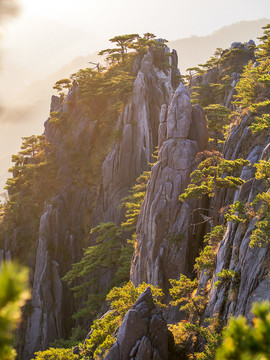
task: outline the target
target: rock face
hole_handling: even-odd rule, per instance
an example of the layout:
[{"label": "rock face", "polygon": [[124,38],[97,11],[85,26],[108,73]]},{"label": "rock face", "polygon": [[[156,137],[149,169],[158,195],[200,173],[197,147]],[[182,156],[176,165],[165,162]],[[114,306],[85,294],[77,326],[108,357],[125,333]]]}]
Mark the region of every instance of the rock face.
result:
[{"label": "rock face", "polygon": [[[67,201],[67,194],[63,194],[52,199],[52,203],[46,206],[45,211],[40,220],[39,238],[36,258],[36,262],[31,302],[31,312],[27,321],[25,344],[23,351],[23,358],[30,359],[33,353],[38,350],[47,348],[49,344],[57,338],[65,336],[71,325],[71,319],[65,315],[72,310],[70,301],[71,295],[66,286],[62,283],[61,279],[68,269],[70,263],[75,262],[80,252],[78,245],[78,238],[79,230],[78,226],[82,221],[84,211],[83,207],[90,203],[90,197],[88,192],[78,192],[74,194],[75,199],[69,198],[73,206]],[[76,220],[78,221],[77,226],[77,234],[72,226],[76,226]],[[73,210],[69,215],[67,209]]]},{"label": "rock face", "polygon": [[[191,264],[201,240],[200,233],[202,229],[198,228],[196,237],[192,233],[190,225],[191,214],[196,202],[180,203],[179,196],[188,185],[190,173],[196,168],[195,155],[206,148],[208,140],[208,135],[206,121],[200,106],[192,107],[188,93],[182,83],[176,91],[171,105],[166,114],[166,107],[162,107],[160,129],[160,147],[157,164],[152,169],[151,176],[144,202],[142,206],[137,227],[137,245],[131,267],[131,279],[135,285],[145,282],[167,289],[169,278],[177,278],[180,274],[192,271],[189,266]],[[195,129],[198,123],[200,132]],[[166,133],[166,140],[162,143]]]},{"label": "rock face", "polygon": [[[173,51],[168,58],[165,50],[161,52],[150,51],[143,56],[139,55],[135,58],[133,69],[135,79],[130,102],[119,116],[116,128],[117,136],[111,147],[100,161],[100,177],[97,184],[88,183],[81,170],[90,165],[99,129],[97,119],[91,119],[80,102],[80,92],[78,86],[74,84],[64,103],[57,97],[52,97],[51,112],[57,112],[67,118],[64,132],[61,124],[56,125],[49,121],[45,122],[45,136],[56,148],[59,188],[59,193],[46,204],[40,223],[36,255],[33,259],[33,290],[30,313],[27,318],[25,335],[21,334],[23,344],[19,349],[19,356],[24,360],[32,358],[35,351],[46,349],[54,339],[66,336],[71,327],[70,316],[73,310],[72,296],[61,280],[72,264],[80,259],[88,230],[101,222],[113,221],[119,225],[123,219],[123,209],[118,208],[122,198],[126,196],[140,174],[147,169],[155,146],[159,148],[158,161],[152,169],[145,199],[142,205],[137,226],[137,241],[131,267],[131,280],[136,285],[145,282],[158,286],[168,291],[170,278],[179,278],[180,273],[194,277],[193,266],[205,234],[205,225],[197,225],[202,221],[195,209],[208,207],[209,203],[204,200],[179,202],[179,196],[190,182],[190,173],[196,169],[196,154],[206,149],[209,139],[205,116],[200,106],[191,104],[188,92],[182,84],[178,87],[177,54]],[[251,232],[255,229],[256,218],[244,224],[229,223],[227,230],[218,250],[208,306],[205,316],[210,317],[217,313],[225,320],[232,314],[248,314],[251,302],[257,299],[270,299],[269,264],[270,251],[264,248],[254,249],[249,248]],[[161,312],[155,308],[149,287],[126,315],[117,335],[117,340],[106,357],[107,360],[166,360],[170,358],[169,351],[170,334]],[[261,159],[268,159],[270,154],[269,135],[252,136],[249,126],[252,119],[246,114],[240,122],[232,127],[223,152],[226,159],[247,158],[253,164]],[[240,191],[221,191],[218,201],[221,208],[238,199],[251,204],[261,183],[255,179],[252,170],[246,167],[240,176],[247,181]],[[249,42],[246,46],[240,43],[231,44],[236,53],[231,65],[239,68],[253,58],[253,43]],[[192,85],[217,83],[224,69],[209,69],[205,75],[194,78]],[[221,102],[232,109],[231,100],[240,77],[238,71],[230,74],[232,81]],[[237,282],[230,280],[221,284],[217,289],[213,286],[221,269],[233,270],[238,274]],[[114,274],[109,272],[99,279],[99,291],[107,289]],[[13,254],[6,245],[5,250],[0,250],[0,262]],[[167,60],[173,68],[165,69],[159,65]],[[200,280],[201,289],[208,279],[203,275]],[[12,242],[16,243],[16,228]],[[83,160],[83,167],[77,163]]]},{"label": "rock face", "polygon": [[117,340],[105,358],[105,360],[128,360],[132,359],[141,360],[165,360],[169,359],[169,343],[170,334],[167,328],[167,324],[162,315],[162,311],[158,310],[154,304],[150,287],[148,287],[140,296],[132,308],[127,313],[118,331]]},{"label": "rock face", "polygon": [[[123,210],[118,207],[122,198],[126,196],[140,174],[147,169],[151,155],[158,143],[158,130],[161,105],[170,103],[174,88],[178,84],[177,55],[174,51],[168,59],[164,51],[160,55],[151,50],[144,57],[138,56],[134,63],[134,73],[136,77],[130,102],[118,119],[116,131],[120,134],[103,163],[101,180],[97,187],[87,183],[82,173],[84,167],[91,165],[91,156],[94,150],[97,137],[97,119],[90,119],[80,101],[80,91],[75,83],[63,103],[58,97],[53,96],[50,110],[65,118],[65,124],[55,124],[48,120],[45,124],[45,136],[55,146],[58,168],[59,193],[47,205],[40,221],[40,228],[33,277],[33,293],[31,303],[31,312],[28,317],[25,332],[24,344],[19,350],[20,357],[26,360],[30,359],[35,351],[46,349],[52,340],[65,336],[70,328],[70,316],[72,312],[72,296],[61,280],[72,264],[80,259],[86,235],[90,228],[101,222],[113,221],[119,224],[123,219]],[[100,279],[100,291],[106,289],[113,274],[108,273]],[[169,70],[155,65],[159,63],[157,55],[164,60],[168,60],[172,66]],[[79,161],[84,163],[80,168]]]},{"label": "rock face", "polygon": [[[249,248],[251,233],[255,229],[256,217],[242,223],[229,222],[224,238],[220,244],[216,259],[216,267],[212,281],[212,285],[210,293],[209,304],[206,314],[207,317],[217,314],[225,321],[232,315],[244,315],[249,318],[251,317],[250,310],[251,305],[254,301],[265,300],[270,300],[269,260],[270,256],[269,248]],[[227,159],[234,160],[240,157],[247,158],[252,164],[257,163],[260,159],[268,160],[270,156],[270,137],[267,133],[256,135],[252,134],[249,126],[253,119],[245,114],[240,123],[234,125],[231,129],[225,145],[224,154]],[[244,203],[250,204],[254,199],[257,193],[268,190],[263,187],[263,182],[254,178],[254,170],[245,166],[240,177],[247,181],[241,188],[241,190],[231,193],[223,194],[223,201],[222,206],[226,206],[231,198],[234,202],[240,200]],[[214,284],[218,279],[216,274],[224,269],[234,270],[237,275],[235,280],[231,279],[222,283],[218,287],[214,287]]]},{"label": "rock face", "polygon": [[[115,142],[112,149],[104,162],[102,166],[103,178],[103,187],[100,195],[102,199],[99,202],[104,208],[98,208],[94,211],[99,214],[103,221],[114,221],[118,223],[124,213],[118,207],[121,200],[126,194],[137,178],[143,171],[147,169],[153,152],[158,143],[158,132],[160,109],[163,104],[169,104],[174,91],[173,86],[176,82],[176,74],[171,71],[166,73],[154,66],[155,60],[155,55],[149,52],[142,59],[141,66],[133,86],[133,92],[130,103],[119,117],[117,129],[122,135],[121,141]],[[177,54],[173,51],[171,60],[173,63],[177,62]]]},{"label": "rock face", "polygon": [[[248,64],[249,61],[255,61],[254,48],[255,42],[252,40],[246,43],[236,42],[232,44],[230,50],[228,49],[224,50],[220,55],[220,59],[221,61],[219,66],[210,67],[204,75],[198,75],[193,77],[191,81],[191,86],[203,86],[208,95],[211,94],[211,88],[210,84],[217,84],[223,82],[222,78],[227,75],[229,80],[227,84],[226,88],[222,96],[214,93],[212,94],[220,98],[215,100],[226,107],[234,110],[234,107],[232,103],[233,97],[236,93],[235,87],[237,83],[240,79],[240,74],[242,71],[244,66]],[[201,100],[204,101],[205,95],[203,92]],[[233,68],[233,72],[231,71]]]}]

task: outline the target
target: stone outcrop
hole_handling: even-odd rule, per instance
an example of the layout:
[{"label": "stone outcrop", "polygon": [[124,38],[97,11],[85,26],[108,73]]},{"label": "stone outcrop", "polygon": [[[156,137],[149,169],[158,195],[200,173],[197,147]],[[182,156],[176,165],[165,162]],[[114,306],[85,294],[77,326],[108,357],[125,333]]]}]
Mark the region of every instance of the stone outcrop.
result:
[{"label": "stone outcrop", "polygon": [[[226,75],[231,78],[224,92],[223,97],[216,101],[227,107],[227,108],[234,109],[234,105],[232,103],[233,97],[236,93],[235,87],[240,79],[240,75],[242,71],[244,66],[248,64],[249,61],[255,61],[254,48],[255,50],[255,42],[252,40],[250,40],[246,43],[236,42],[231,44],[230,50],[226,48],[220,55],[220,60],[222,60],[219,66],[210,67],[204,75],[198,75],[194,76],[191,80],[191,86],[195,87],[198,86],[203,86],[205,91],[211,96],[210,84],[218,84],[223,82],[222,78]],[[228,57],[229,50],[233,52],[233,55]],[[204,101],[205,95],[203,92],[201,100]],[[232,73],[231,69],[235,69]],[[219,94],[213,94],[217,96]]]},{"label": "stone outcrop", "polygon": [[[116,141],[102,166],[103,178],[102,190],[100,195],[99,206],[95,211],[101,215],[102,221],[113,221],[117,223],[123,216],[123,210],[117,208],[121,200],[128,192],[131,186],[135,183],[136,179],[142,172],[148,168],[148,164],[151,160],[151,156],[155,148],[158,144],[158,129],[161,105],[170,103],[174,91],[173,86],[177,81],[177,74],[172,70],[165,72],[154,65],[155,63],[155,54],[149,51],[141,61],[141,66],[133,86],[133,91],[130,103],[119,117],[117,127],[117,131],[122,134],[121,141]],[[173,51],[171,61],[177,69],[177,55]],[[102,204],[103,208],[99,208]]]},{"label": "stone outcrop", "polygon": [[118,331],[117,340],[105,358],[105,360],[165,360],[169,359],[170,344],[171,335],[167,328],[167,324],[163,316],[162,311],[157,309],[153,301],[150,287],[148,287],[140,296],[134,305],[127,313]]},{"label": "stone outcrop", "polygon": [[[195,155],[206,148],[208,140],[208,132],[205,118],[199,105],[192,107],[188,93],[182,83],[176,91],[171,105],[166,113],[166,106],[162,108],[160,120],[160,146],[157,164],[152,168],[150,180],[144,202],[142,206],[137,227],[137,244],[131,268],[131,279],[135,285],[145,282],[164,288],[168,288],[168,279],[177,278],[180,274],[192,271],[189,267],[201,241],[200,234],[201,230],[198,226],[195,237],[190,226],[191,214],[196,205],[194,201],[181,203],[178,196],[183,192],[189,182],[190,173],[196,168]],[[200,132],[195,128],[199,124]],[[166,135],[166,140],[162,143]]]},{"label": "stone outcrop", "polygon": [[[150,51],[146,54],[135,59],[133,72],[136,77],[130,102],[119,116],[116,131],[120,136],[115,140],[101,167],[101,180],[97,185],[88,184],[83,176],[84,166],[90,165],[97,137],[97,120],[90,118],[80,100],[80,88],[74,83],[63,104],[60,98],[53,96],[50,111],[58,113],[60,121],[57,125],[48,119],[45,123],[45,136],[55,147],[57,162],[57,180],[59,184],[59,193],[47,205],[40,221],[40,227],[36,258],[33,262],[33,291],[31,303],[31,312],[27,320],[26,329],[20,334],[26,333],[26,338],[21,340],[24,345],[18,350],[22,359],[30,359],[34,351],[43,350],[56,338],[65,337],[70,327],[70,316],[72,312],[72,297],[61,279],[70,268],[71,264],[80,260],[86,235],[90,228],[101,222],[113,221],[119,224],[123,219],[123,209],[119,209],[120,200],[126,196],[140,174],[148,168],[151,155],[158,143],[158,130],[161,105],[169,104],[175,88],[178,83],[177,55],[174,51],[169,58],[164,51],[158,54],[154,51]],[[100,291],[105,291],[114,273],[108,273],[99,280]],[[167,69],[159,65],[161,60],[169,61],[172,67]],[[77,161],[84,164],[81,168]],[[61,116],[65,124],[61,125]]]},{"label": "stone outcrop", "polygon": [[[31,310],[28,314],[25,329],[21,333],[22,344],[18,355],[24,360],[30,359],[35,351],[46,349],[53,340],[68,335],[73,304],[69,291],[61,280],[72,264],[80,259],[85,242],[85,234],[98,223],[112,221],[119,224],[123,221],[123,210],[119,206],[122,198],[126,196],[140,174],[149,168],[152,153],[157,145],[159,149],[158,161],[152,168],[145,199],[142,205],[137,226],[137,241],[131,267],[131,279],[135,285],[145,282],[161,287],[168,294],[169,278],[179,278],[180,274],[194,276],[193,267],[195,258],[201,247],[206,230],[197,208],[209,208],[209,200],[189,200],[181,203],[178,198],[190,182],[190,173],[196,169],[196,155],[207,148],[209,137],[204,113],[200,106],[191,104],[188,92],[182,83],[178,88],[177,54],[174,50],[168,58],[166,48],[157,52],[152,50],[143,56],[139,54],[135,59],[133,69],[135,79],[130,102],[119,116],[115,130],[118,135],[100,162],[100,177],[97,184],[88,183],[81,172],[91,161],[99,131],[97,119],[91,119],[81,104],[79,87],[74,83],[63,104],[60,98],[53,96],[50,110],[66,117],[65,129],[48,120],[45,124],[45,136],[56,148],[59,188],[58,194],[46,204],[40,223],[36,255],[31,255],[33,284]],[[219,314],[224,321],[232,314],[249,316],[250,303],[258,299],[270,299],[269,264],[270,251],[265,248],[251,249],[248,244],[257,219],[253,218],[244,224],[230,223],[218,250],[215,269],[211,284],[209,303],[205,313],[206,318]],[[149,287],[127,313],[117,333],[117,340],[106,357],[107,360],[170,360],[169,350],[170,334],[162,314],[154,305]],[[232,160],[242,157],[254,164],[261,159],[269,159],[269,134],[254,136],[249,128],[252,118],[247,114],[239,122],[231,127],[224,149],[224,158]],[[254,178],[254,171],[245,166],[240,177],[248,181],[237,191],[221,190],[218,200],[220,208],[238,200],[251,203],[262,183]],[[234,43],[231,48],[236,54],[230,65],[240,68],[254,57],[253,42],[246,44]],[[223,70],[222,66],[207,71],[205,75],[196,77],[191,85],[218,83]],[[231,82],[221,102],[232,109],[231,101],[241,74],[235,72],[230,74]],[[217,288],[213,286],[221,269],[233,270],[237,275],[237,283],[233,280],[226,281]],[[99,291],[108,289],[114,273],[108,272],[99,278]],[[0,262],[14,255],[6,245],[4,250],[0,250]],[[6,244],[16,244],[16,233],[20,230],[14,229],[12,241],[7,239]],[[203,273],[199,287],[203,288],[209,278]],[[172,68],[164,68],[164,60],[169,62]],[[78,159],[83,159],[83,168],[77,164]]]},{"label": "stone outcrop", "polygon": [[[72,297],[69,291],[62,282],[61,279],[68,269],[70,263],[74,263],[77,259],[80,252],[78,245],[79,224],[83,221],[83,207],[90,203],[90,197],[88,192],[77,192],[69,199],[73,204],[73,208],[67,198],[67,194],[63,194],[52,199],[51,204],[46,205],[45,211],[40,220],[39,237],[36,257],[36,261],[31,302],[31,312],[27,320],[26,335],[22,358],[30,359],[34,352],[48,347],[49,343],[53,342],[57,338],[63,337],[67,334],[71,324],[71,319],[66,315],[72,310],[70,301]],[[77,234],[74,230],[77,224]],[[66,210],[69,209],[71,213]]]},{"label": "stone outcrop", "polygon": [[5,251],[6,250],[0,250],[0,265],[5,261],[11,261],[11,254],[9,250]]},{"label": "stone outcrop", "polygon": [[[250,319],[251,316],[250,311],[251,304],[255,301],[264,300],[270,300],[269,262],[270,256],[269,248],[260,247],[250,248],[250,239],[252,232],[255,228],[257,217],[248,220],[244,223],[237,223],[230,221],[223,239],[219,247],[216,259],[216,265],[211,288],[209,300],[209,305],[206,312],[206,317],[218,314],[222,319],[226,321],[230,315],[244,315]],[[225,158],[232,160],[241,157],[248,159],[252,165],[262,159],[268,160],[270,156],[270,137],[267,132],[260,134],[252,134],[249,126],[253,120],[250,116],[245,115],[240,122],[232,126],[225,144],[224,153]],[[244,203],[250,204],[254,199],[257,193],[266,191],[263,185],[263,181],[256,180],[254,176],[254,170],[250,167],[244,167],[240,177],[247,181],[238,191],[234,192],[228,191],[226,194],[222,193],[221,206],[225,206],[230,202],[241,200]],[[217,273],[224,269],[234,270],[237,278],[222,282],[217,288],[213,284],[218,280]]]}]

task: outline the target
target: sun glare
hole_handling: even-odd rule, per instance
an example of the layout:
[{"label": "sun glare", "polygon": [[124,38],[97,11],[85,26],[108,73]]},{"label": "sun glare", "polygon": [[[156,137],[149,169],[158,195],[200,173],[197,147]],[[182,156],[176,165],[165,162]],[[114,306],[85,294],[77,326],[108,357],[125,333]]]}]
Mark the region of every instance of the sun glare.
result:
[{"label": "sun glare", "polygon": [[60,2],[62,6],[63,5],[61,0],[57,0],[52,6],[52,1],[49,0],[40,2],[41,1],[31,0],[21,0],[21,4],[22,12],[27,16],[36,16],[37,14],[41,16],[50,16],[52,13],[52,8],[54,12],[55,10],[56,12],[59,7]]}]

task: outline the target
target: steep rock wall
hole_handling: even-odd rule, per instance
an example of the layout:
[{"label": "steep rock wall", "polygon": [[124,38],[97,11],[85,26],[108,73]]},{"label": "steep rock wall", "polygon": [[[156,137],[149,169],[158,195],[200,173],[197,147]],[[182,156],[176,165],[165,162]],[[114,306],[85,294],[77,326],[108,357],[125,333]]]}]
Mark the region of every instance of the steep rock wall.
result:
[{"label": "steep rock wall", "polygon": [[[105,160],[102,166],[103,182],[98,201],[98,205],[93,212],[100,217],[100,221],[113,221],[117,223],[123,218],[123,210],[117,208],[121,200],[128,192],[128,190],[134,184],[136,179],[142,172],[148,168],[148,164],[151,159],[151,155],[158,143],[158,132],[160,108],[164,104],[169,104],[174,91],[173,84],[177,83],[177,73],[174,68],[172,70],[165,72],[154,66],[155,60],[155,54],[148,52],[142,59],[141,66],[133,86],[133,91],[130,103],[119,117],[117,126],[117,130],[122,134],[121,140],[114,143],[112,149]],[[174,51],[170,60],[177,68],[177,55]]]},{"label": "steep rock wall", "polygon": [[[118,207],[122,197],[126,195],[138,176],[147,168],[153,151],[158,141],[159,114],[161,106],[169,103],[173,92],[173,87],[178,81],[179,71],[175,68],[167,70],[156,67],[156,56],[154,52],[148,52],[143,58],[137,57],[134,64],[134,71],[137,75],[134,84],[130,103],[119,117],[116,130],[122,135],[113,145],[102,166],[102,177],[99,186],[88,184],[82,174],[83,169],[79,167],[79,160],[83,159],[84,165],[91,160],[91,154],[94,150],[97,139],[97,121],[88,117],[84,108],[80,103],[80,92],[76,83],[72,88],[63,105],[58,97],[53,96],[51,106],[51,112],[57,112],[65,117],[65,125],[56,125],[48,120],[45,124],[45,134],[49,141],[55,146],[58,167],[57,178],[60,190],[58,195],[53,198],[46,206],[45,211],[41,218],[35,265],[33,275],[33,290],[31,304],[31,312],[28,318],[22,345],[19,349],[20,356],[24,359],[30,359],[35,351],[46,349],[55,338],[64,337],[70,327],[70,316],[72,312],[72,297],[67,288],[62,284],[61,279],[73,263],[80,259],[82,249],[85,245],[85,226],[88,230],[102,221],[114,221],[118,223],[123,220],[123,213]],[[177,56],[175,51],[169,59],[172,65],[177,66]],[[101,279],[103,291],[110,279],[107,275],[107,279]],[[66,126],[64,133],[62,126]]]},{"label": "steep rock wall", "polygon": [[[206,121],[201,108],[197,105],[192,108],[187,90],[181,83],[176,92],[166,115],[166,106],[162,108],[160,120],[160,146],[157,164],[152,168],[151,175],[145,199],[142,206],[137,227],[137,243],[131,269],[131,279],[135,285],[145,282],[168,289],[168,279],[177,278],[180,274],[192,271],[191,265],[201,240],[201,228],[197,227],[195,237],[190,223],[191,215],[197,203],[193,201],[180,203],[179,196],[187,186],[190,174],[196,167],[195,155],[206,148],[208,140],[208,135]],[[196,127],[200,123],[200,134]]]},{"label": "steep rock wall", "polygon": [[[269,265],[270,255],[269,248],[260,247],[250,248],[250,238],[255,228],[257,218],[253,217],[244,223],[237,223],[230,221],[223,239],[219,247],[216,259],[216,264],[209,299],[209,305],[205,316],[212,316],[217,313],[225,321],[232,315],[244,315],[251,318],[250,309],[252,302],[266,299],[270,300],[270,294]],[[270,154],[270,138],[269,133],[265,132],[254,135],[249,128],[249,126],[253,120],[251,116],[245,115],[239,123],[232,126],[224,148],[224,155],[226,159],[234,160],[241,157],[246,158],[250,161],[252,165],[262,159],[269,160]],[[240,200],[244,203],[250,204],[258,193],[266,190],[263,185],[263,181],[256,180],[254,176],[254,169],[246,167],[242,171],[241,176],[246,182],[239,191],[224,193],[221,205],[226,206],[231,198],[234,202]],[[234,270],[237,275],[237,280],[231,280],[223,283],[219,286],[215,288],[214,283],[218,280],[217,273],[224,269]],[[204,276],[201,281],[205,281]]]}]

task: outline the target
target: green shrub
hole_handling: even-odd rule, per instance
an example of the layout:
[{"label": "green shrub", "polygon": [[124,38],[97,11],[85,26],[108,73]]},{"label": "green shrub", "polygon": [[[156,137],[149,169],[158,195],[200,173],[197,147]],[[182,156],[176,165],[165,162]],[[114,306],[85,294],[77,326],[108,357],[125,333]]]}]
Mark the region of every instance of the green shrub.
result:
[{"label": "green shrub", "polygon": [[251,326],[243,316],[236,318],[231,318],[228,325],[223,333],[224,337],[223,343],[218,350],[216,358],[218,360],[265,360],[270,358],[270,349],[269,345],[270,333],[270,306],[269,302],[253,303],[252,310],[254,317]]},{"label": "green shrub", "polygon": [[[110,311],[105,314],[104,316],[99,319],[95,320],[91,328],[92,331],[90,339],[86,341],[86,345],[82,350],[82,356],[90,356],[90,359],[99,359],[99,356],[105,356],[115,341],[116,340],[114,334],[116,330],[120,325],[125,315],[135,302],[139,296],[149,285],[144,283],[135,288],[132,282],[130,281],[122,287],[116,287],[111,290],[107,296],[106,300],[110,303]],[[161,301],[164,295],[161,289],[150,285],[154,301],[157,306],[164,307]]]},{"label": "green shrub", "polygon": [[237,201],[230,205],[227,214],[225,214],[225,219],[228,221],[233,221],[237,223],[243,223],[247,221],[249,217],[249,210],[248,205],[240,201]]},{"label": "green shrub", "polygon": [[21,308],[29,297],[29,292],[27,282],[28,273],[27,269],[19,266],[13,263],[2,263],[0,267],[0,360],[14,360],[16,356],[16,352],[13,348],[15,334],[15,330],[21,318]]},{"label": "green shrub", "polygon": [[[257,218],[256,229],[252,232],[250,244],[250,248],[257,247],[264,247],[269,245],[270,241],[270,193],[268,189],[266,192],[259,193],[256,197],[251,205],[254,207],[259,206],[256,212]],[[256,167],[256,171],[255,175],[256,179],[263,181],[266,188],[270,187],[269,186],[270,180],[270,160],[266,161],[267,160],[261,160],[253,166]]]},{"label": "green shrub", "polygon": [[215,247],[219,244],[223,237],[226,229],[227,228],[223,225],[216,225],[216,226],[212,228],[211,232],[207,233],[204,237],[204,242],[214,246]]},{"label": "green shrub", "polygon": [[35,353],[35,358],[31,360],[72,360],[79,359],[79,356],[74,354],[73,354],[71,349],[66,349],[56,348],[58,349],[52,348],[47,349],[49,350],[44,351],[40,351]]},{"label": "green shrub", "polygon": [[213,246],[209,245],[208,245],[204,247],[204,248],[200,253],[198,257],[195,260],[194,270],[195,270],[198,272],[205,270],[208,271],[213,271],[215,266],[215,257],[216,255]]},{"label": "green shrub", "polygon": [[236,274],[236,272],[234,270],[224,269],[222,271],[217,273],[217,278],[218,276],[219,280],[215,282],[215,287],[217,287],[222,284],[231,280],[235,278]]}]

